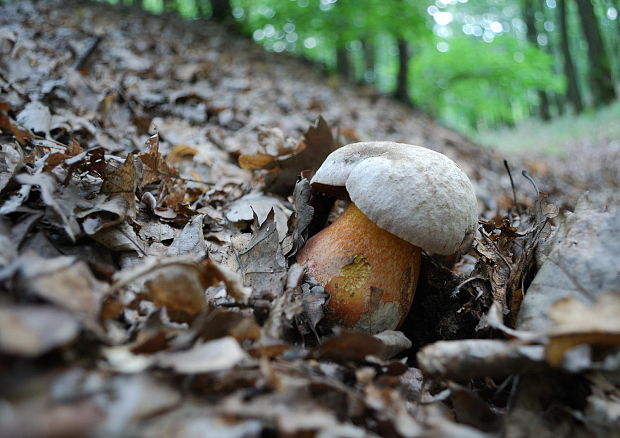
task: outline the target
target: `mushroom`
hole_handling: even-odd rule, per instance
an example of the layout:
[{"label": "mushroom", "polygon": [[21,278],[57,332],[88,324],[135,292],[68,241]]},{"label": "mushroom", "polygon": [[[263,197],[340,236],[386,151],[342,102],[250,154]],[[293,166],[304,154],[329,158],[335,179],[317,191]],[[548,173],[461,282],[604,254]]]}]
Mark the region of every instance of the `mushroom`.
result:
[{"label": "mushroom", "polygon": [[421,249],[443,255],[462,254],[471,246],[477,223],[477,202],[473,187],[469,179],[455,163],[443,154],[419,146],[390,142],[363,142],[343,146],[329,155],[311,180],[313,189],[351,202],[342,215],[330,225],[309,239],[298,255],[298,262],[306,266],[308,271],[329,293],[326,316],[328,320],[347,327],[373,333],[395,329],[401,324],[409,310],[418,280]]}]

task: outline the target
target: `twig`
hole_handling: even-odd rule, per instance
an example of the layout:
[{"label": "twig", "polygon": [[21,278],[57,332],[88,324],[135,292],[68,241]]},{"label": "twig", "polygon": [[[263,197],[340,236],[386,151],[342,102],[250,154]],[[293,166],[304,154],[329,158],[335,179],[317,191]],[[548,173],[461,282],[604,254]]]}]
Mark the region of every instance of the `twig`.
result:
[{"label": "twig", "polygon": [[533,179],[534,178],[530,177],[526,170],[522,170],[522,175],[531,183],[534,188],[536,192],[537,199],[536,203],[537,209],[537,220],[540,221],[542,216],[543,216],[542,211],[541,200],[540,195],[540,191],[536,183]]},{"label": "twig", "polygon": [[484,278],[478,277],[470,277],[462,282],[452,291],[451,296],[454,297],[458,296],[458,292],[459,293],[461,288],[470,282],[476,280],[484,280]]},{"label": "twig", "polygon": [[521,215],[521,210],[517,201],[516,191],[513,178],[507,160],[504,159],[503,162],[508,174],[510,180],[513,196],[513,202],[518,213],[520,217]]},{"label": "twig", "polygon": [[98,46],[102,39],[102,35],[98,35],[98,36],[91,38],[89,45],[86,48],[83,53],[79,56],[74,65],[74,70],[81,71],[85,69],[92,55]]}]

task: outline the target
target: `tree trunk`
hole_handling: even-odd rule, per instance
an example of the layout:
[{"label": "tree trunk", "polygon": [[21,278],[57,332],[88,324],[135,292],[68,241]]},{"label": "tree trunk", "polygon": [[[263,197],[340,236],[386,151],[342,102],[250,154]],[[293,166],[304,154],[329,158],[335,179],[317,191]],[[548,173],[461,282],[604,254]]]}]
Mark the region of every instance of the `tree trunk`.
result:
[{"label": "tree trunk", "polygon": [[231,20],[232,16],[232,10],[230,0],[211,0],[211,6],[212,12],[211,17],[214,21],[219,22],[225,22]]},{"label": "tree trunk", "polygon": [[166,12],[173,12],[177,10],[176,0],[164,0],[164,4],[163,4],[165,13]]},{"label": "tree trunk", "polygon": [[[523,16],[527,29],[527,40],[533,45],[538,47],[538,35],[535,22],[535,6],[533,0],[525,0],[523,7]],[[546,92],[543,90],[538,90],[537,92],[539,100],[539,115],[541,119],[546,121],[551,119],[549,108],[549,99]]]},{"label": "tree trunk", "polygon": [[338,74],[344,78],[348,81],[354,81],[354,70],[349,53],[346,48],[342,47],[338,47],[336,50],[336,67]]},{"label": "tree trunk", "polygon": [[610,103],[615,99],[616,95],[613,83],[610,62],[606,52],[593,6],[590,0],[576,0],[579,12],[581,24],[586,40],[588,46],[589,72],[590,84],[592,92],[592,101],[595,106],[600,106]]},{"label": "tree trunk", "polygon": [[408,91],[408,66],[410,57],[409,50],[409,46],[405,38],[399,37],[397,41],[398,50],[399,66],[396,89],[395,88],[394,97],[399,100],[406,103],[411,104]]},{"label": "tree trunk", "polygon": [[208,0],[196,0],[198,14],[200,17],[204,17],[208,16],[210,10],[209,5],[210,1]]},{"label": "tree trunk", "polygon": [[576,113],[582,112],[584,107],[578,84],[577,76],[570,49],[569,40],[567,0],[558,0],[560,20],[560,30],[561,46],[564,62],[563,64],[564,72],[567,82],[567,88],[566,92],[567,98]]},{"label": "tree trunk", "polygon": [[367,40],[362,40],[362,44],[364,56],[364,81],[370,83],[374,83],[375,79],[375,58],[374,45]]}]

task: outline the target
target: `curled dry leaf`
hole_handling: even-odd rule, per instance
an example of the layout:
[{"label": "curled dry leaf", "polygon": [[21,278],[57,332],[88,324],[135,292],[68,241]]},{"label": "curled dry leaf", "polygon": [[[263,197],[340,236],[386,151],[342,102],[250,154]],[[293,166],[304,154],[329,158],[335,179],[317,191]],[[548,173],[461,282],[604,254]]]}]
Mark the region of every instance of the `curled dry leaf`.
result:
[{"label": "curled dry leaf", "polygon": [[556,302],[551,306],[549,315],[554,324],[553,328],[550,333],[546,353],[547,360],[551,366],[560,366],[567,351],[576,346],[585,344],[602,347],[611,347],[620,346],[620,295],[620,291],[602,295],[591,305],[584,304],[574,298],[568,297]]},{"label": "curled dry leaf", "polygon": [[159,151],[159,135],[155,134],[149,138],[146,142],[147,151],[139,154],[138,157],[142,162],[144,167],[142,177],[141,186],[144,186],[160,180],[169,185],[173,184],[175,179],[178,178],[178,173],[174,167],[169,166],[165,159],[161,155]]},{"label": "curled dry leaf", "polygon": [[3,131],[11,134],[19,144],[23,146],[29,143],[32,139],[32,133],[27,129],[18,125],[8,114],[10,106],[7,102],[0,101],[0,128]]},{"label": "curled dry leaf", "polygon": [[[293,154],[281,157],[275,155],[262,153],[251,155],[240,155],[239,160],[240,166],[245,169],[270,169],[265,178],[268,191],[285,196],[289,194],[294,186],[297,179],[302,170],[316,170],[325,159],[337,146],[327,122],[320,115],[314,126],[310,127],[304,134],[304,139],[297,147]],[[288,153],[288,148],[284,149]]]},{"label": "curled dry leaf", "polygon": [[126,208],[129,216],[134,216],[136,205],[135,201],[136,175],[134,159],[133,154],[128,154],[122,165],[117,169],[112,171],[105,175],[103,183],[101,187],[101,193],[111,196],[120,198],[124,200],[126,204]]}]

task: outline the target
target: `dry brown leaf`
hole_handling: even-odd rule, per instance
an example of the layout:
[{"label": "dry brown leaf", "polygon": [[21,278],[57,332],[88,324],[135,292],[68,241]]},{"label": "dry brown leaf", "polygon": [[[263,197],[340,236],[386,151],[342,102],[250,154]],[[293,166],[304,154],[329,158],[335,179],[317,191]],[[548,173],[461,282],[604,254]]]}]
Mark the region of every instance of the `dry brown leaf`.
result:
[{"label": "dry brown leaf", "polygon": [[[190,317],[192,317],[205,310],[207,305],[204,293],[206,286],[197,270],[185,265],[171,265],[158,270],[158,275],[153,279],[146,282],[146,286],[148,291],[148,296],[154,303],[157,307],[165,307],[170,312],[181,312]],[[185,315],[177,315],[176,313],[170,317],[174,320],[184,319]]]},{"label": "dry brown leaf", "polygon": [[227,294],[240,303],[246,303],[251,295],[252,289],[248,287],[244,286],[241,275],[208,259],[204,265],[204,271],[206,276],[211,279],[210,285],[215,285],[219,280],[225,283]]},{"label": "dry brown leaf", "polygon": [[296,181],[302,170],[309,170],[316,171],[328,155],[338,147],[334,139],[329,126],[325,120],[320,116],[313,127],[312,125],[305,133],[304,136],[303,144],[298,147],[298,151],[290,157],[282,160],[278,164],[280,171],[275,174],[269,174],[266,180],[268,190],[282,195],[287,196],[291,193]]},{"label": "dry brown leaf", "polygon": [[10,144],[2,144],[0,152],[0,192],[4,189],[11,179],[23,164],[23,158],[20,148],[19,150],[14,146]]},{"label": "dry brown leaf", "polygon": [[136,176],[134,157],[132,154],[128,154],[122,165],[117,169],[107,174],[104,179],[101,189],[101,193],[111,196],[117,196],[125,201],[128,211],[128,216],[133,216],[135,213],[136,204],[135,200]]},{"label": "dry brown leaf", "polygon": [[55,348],[69,343],[77,336],[79,329],[79,322],[71,313],[50,305],[23,305],[21,306],[0,306],[0,349],[3,353],[29,357],[35,357]]},{"label": "dry brown leaf", "polygon": [[72,312],[81,319],[85,326],[101,335],[101,329],[99,323],[99,315],[102,303],[108,289],[107,285],[94,277],[86,263],[73,257],[58,257],[50,259],[46,259],[31,255],[20,257],[19,266],[20,274],[18,278],[19,284],[23,289]]},{"label": "dry brown leaf", "polygon": [[257,153],[252,155],[248,154],[243,154],[239,156],[239,164],[242,169],[253,170],[263,169],[266,168],[277,160],[278,157],[264,153]]},{"label": "dry brown leaf", "polygon": [[231,369],[240,363],[250,361],[249,357],[233,337],[224,337],[194,346],[192,349],[186,351],[172,352],[165,352],[157,354],[157,362],[159,366],[166,368],[173,368],[175,372],[182,374],[196,374],[227,370]]},{"label": "dry brown leaf", "polygon": [[547,360],[549,364],[556,367],[562,364],[565,353],[575,346],[585,344],[597,346],[620,346],[620,289],[619,291],[602,295],[592,304],[588,305],[570,297],[565,298],[554,303],[549,310],[549,316],[555,325],[550,333],[546,353]]},{"label": "dry brown leaf", "polygon": [[243,248],[237,248],[244,280],[244,284],[259,292],[269,291],[276,294],[283,289],[286,273],[286,262],[279,242],[279,238],[275,221],[275,215],[273,210],[271,210],[264,222],[252,237],[249,243]]},{"label": "dry brown leaf", "polygon": [[159,137],[156,133],[146,141],[147,151],[138,155],[144,166],[143,174],[142,178],[141,185],[144,186],[157,181],[163,180],[167,184],[171,184],[173,180],[178,177],[178,172],[174,168],[169,166],[166,161],[159,152]]},{"label": "dry brown leaf", "polygon": [[32,134],[29,130],[24,128],[20,126],[12,120],[8,113],[10,106],[7,102],[0,101],[0,130],[1,130],[14,136],[17,142],[22,146],[24,146],[30,142],[33,138]]},{"label": "dry brown leaf", "polygon": [[208,251],[203,232],[203,225],[204,215],[197,215],[189,222],[187,224],[174,240],[172,244],[167,248],[166,254],[172,256],[178,256],[188,254],[194,255],[198,258],[206,257]]}]

